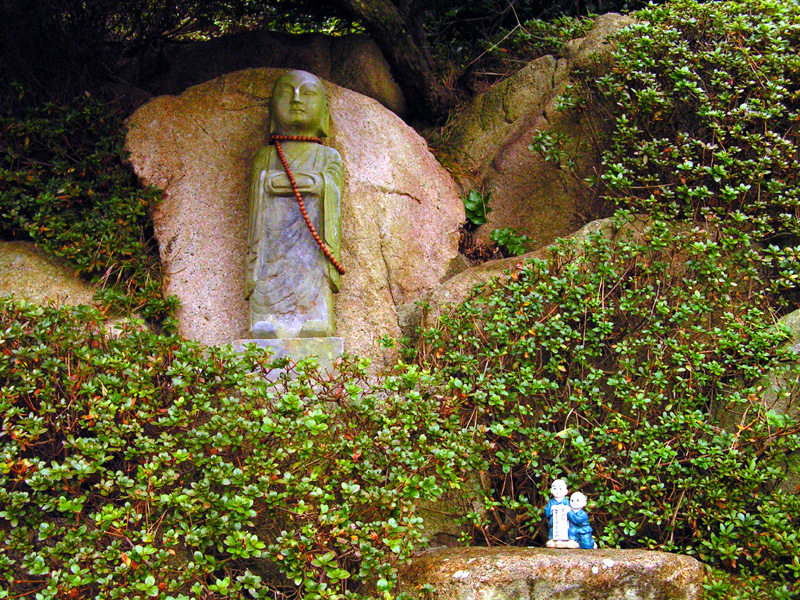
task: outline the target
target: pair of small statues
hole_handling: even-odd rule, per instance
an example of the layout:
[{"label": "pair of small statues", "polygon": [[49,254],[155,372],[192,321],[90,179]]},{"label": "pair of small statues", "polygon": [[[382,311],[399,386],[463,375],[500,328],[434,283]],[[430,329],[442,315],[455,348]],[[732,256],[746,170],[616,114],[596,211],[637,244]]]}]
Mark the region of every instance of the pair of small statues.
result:
[{"label": "pair of small statues", "polygon": [[592,536],[592,531],[587,512],[584,510],[587,504],[586,496],[580,492],[575,492],[567,499],[568,491],[566,483],[560,479],[555,479],[551,486],[551,493],[553,497],[547,504],[544,510],[545,516],[549,521],[549,538],[546,546],[550,548],[569,548],[596,549],[597,545]]}]

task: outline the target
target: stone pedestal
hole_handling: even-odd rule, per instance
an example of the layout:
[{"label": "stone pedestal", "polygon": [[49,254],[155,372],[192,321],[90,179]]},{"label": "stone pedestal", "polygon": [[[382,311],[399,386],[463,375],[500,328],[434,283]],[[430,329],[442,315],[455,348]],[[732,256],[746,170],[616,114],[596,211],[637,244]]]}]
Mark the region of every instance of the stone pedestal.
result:
[{"label": "stone pedestal", "polygon": [[313,356],[317,357],[321,372],[331,372],[334,367],[334,362],[343,352],[343,338],[332,337],[324,338],[290,338],[268,339],[239,339],[232,345],[239,351],[243,350],[245,345],[253,345],[270,350],[274,358],[280,358],[287,357],[294,361],[298,361]]},{"label": "stone pedestal", "polygon": [[701,600],[704,568],[698,560],[682,555],[640,550],[561,550],[540,548],[482,547],[433,549],[416,556],[401,574],[401,589],[409,593],[429,583],[436,589],[429,597],[434,600]]}]

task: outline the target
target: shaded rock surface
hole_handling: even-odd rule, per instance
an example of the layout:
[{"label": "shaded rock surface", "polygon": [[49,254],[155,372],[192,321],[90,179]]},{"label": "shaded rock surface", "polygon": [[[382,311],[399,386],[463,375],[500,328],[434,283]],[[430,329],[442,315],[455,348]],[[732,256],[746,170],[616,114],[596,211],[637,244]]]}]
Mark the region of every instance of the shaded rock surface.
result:
[{"label": "shaded rock surface", "polygon": [[488,223],[477,230],[478,238],[488,243],[490,232],[497,228],[510,227],[534,239],[536,247],[543,246],[575,230],[578,217],[586,211],[581,194],[582,186],[569,179],[557,168],[528,148],[539,131],[565,135],[573,140],[563,148],[566,155],[574,155],[582,172],[590,173],[598,162],[591,149],[588,134],[569,112],[557,109],[558,97],[570,82],[570,74],[576,67],[602,69],[607,62],[610,49],[605,37],[634,22],[631,18],[615,14],[599,16],[588,36],[567,43],[561,57],[545,56],[530,63],[518,72],[475,98],[454,120],[449,133],[446,150],[471,177],[470,186],[491,195]]},{"label": "shaded rock surface", "polygon": [[58,305],[70,305],[93,304],[94,288],[77,277],[73,270],[53,257],[37,249],[33,242],[16,241],[12,242],[0,242],[0,294],[5,295],[9,294],[21,299],[25,299],[38,304],[54,303]]},{"label": "shaded rock surface", "polygon": [[[145,183],[165,189],[164,199],[153,211],[155,231],[167,275],[166,291],[182,301],[178,314],[181,334],[206,344],[223,344],[247,336],[247,307],[243,294],[249,172],[255,151],[266,142],[269,97],[279,70],[259,69],[233,73],[185,91],[181,96],[163,96],[150,101],[131,117],[126,145],[135,171]],[[342,262],[348,272],[342,279],[342,291],[335,296],[336,335],[344,338],[344,351],[371,358],[377,368],[393,359],[380,345],[381,336],[401,337],[400,315],[438,284],[457,255],[458,229],[464,218],[464,207],[454,182],[430,154],[423,139],[389,110],[364,96],[326,82],[331,114],[331,136],[327,142],[341,153],[344,164],[342,223]]]},{"label": "shaded rock surface", "polygon": [[691,557],[650,551],[630,550],[556,550],[540,548],[510,548],[506,547],[472,548],[439,548],[415,557],[401,575],[402,591],[413,591],[428,583],[436,589],[429,597],[433,600],[698,600],[702,597],[704,570],[701,563]]},{"label": "shaded rock surface", "polygon": [[437,501],[421,501],[418,505],[418,513],[424,520],[424,535],[429,541],[431,547],[447,546],[451,547],[460,545],[459,540],[463,537],[469,539],[472,533],[472,526],[467,517],[470,513],[486,518],[487,510],[484,503],[478,499],[482,497],[482,488],[488,491],[490,484],[487,477],[480,473],[471,472],[466,474],[465,480],[460,489],[448,489]]},{"label": "shaded rock surface", "polygon": [[179,94],[191,86],[205,82],[227,73],[250,68],[272,68],[305,70],[334,83],[375,99],[395,113],[402,115],[406,109],[404,96],[393,78],[388,64],[378,47],[368,35],[329,36],[318,34],[293,35],[266,31],[252,31],[222,37],[203,42],[183,43],[165,43],[142,64],[132,65],[127,77],[140,83],[156,95]]}]

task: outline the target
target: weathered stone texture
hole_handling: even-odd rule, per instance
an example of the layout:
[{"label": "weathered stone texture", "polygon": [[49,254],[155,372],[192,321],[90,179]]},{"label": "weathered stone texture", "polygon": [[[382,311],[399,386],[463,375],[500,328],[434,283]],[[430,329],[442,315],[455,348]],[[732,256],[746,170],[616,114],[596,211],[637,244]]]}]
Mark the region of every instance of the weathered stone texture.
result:
[{"label": "weathered stone texture", "polygon": [[[161,255],[168,275],[166,291],[180,298],[179,322],[181,334],[207,344],[222,344],[246,336],[247,307],[242,293],[247,215],[247,193],[250,166],[257,148],[266,143],[268,98],[279,70],[263,69],[237,72],[187,90],[180,96],[160,96],[141,108],[130,118],[127,145],[135,171],[144,182],[165,189],[164,199],[152,213]],[[345,176],[342,222],[342,263],[348,271],[342,280],[342,291],[334,298],[337,335],[345,339],[345,351],[372,358],[378,367],[392,360],[379,345],[382,336],[401,337],[398,312],[419,299],[443,279],[448,265],[457,255],[458,229],[464,218],[464,209],[454,182],[430,154],[424,140],[394,114],[360,94],[326,83],[332,121],[330,143],[343,157]]]},{"label": "weathered stone texture", "polygon": [[570,81],[570,74],[576,67],[602,69],[608,62],[609,48],[606,37],[634,21],[630,18],[608,13],[599,18],[586,37],[567,43],[561,57],[545,56],[530,63],[518,72],[473,99],[463,112],[455,118],[448,137],[447,150],[462,168],[471,174],[471,186],[491,195],[488,223],[477,230],[477,238],[487,243],[490,234],[495,228],[510,227],[534,239],[537,248],[576,230],[577,215],[583,214],[580,186],[529,148],[538,132],[563,134],[571,140],[563,149],[566,155],[575,155],[581,171],[590,173],[597,158],[591,153],[588,134],[569,112],[558,109],[558,98]]},{"label": "weathered stone texture", "polygon": [[73,270],[65,264],[37,249],[32,242],[17,241],[0,243],[0,294],[7,294],[39,304],[54,303],[60,305],[77,305],[93,303],[94,288],[77,277]]},{"label": "weathered stone texture", "polygon": [[472,548],[443,548],[432,550],[414,558],[411,564],[400,576],[403,591],[414,591],[427,583],[436,589],[429,599],[437,600],[700,600],[705,569],[700,562],[690,557],[659,552],[632,550],[561,550],[538,548],[510,548],[506,547]]}]

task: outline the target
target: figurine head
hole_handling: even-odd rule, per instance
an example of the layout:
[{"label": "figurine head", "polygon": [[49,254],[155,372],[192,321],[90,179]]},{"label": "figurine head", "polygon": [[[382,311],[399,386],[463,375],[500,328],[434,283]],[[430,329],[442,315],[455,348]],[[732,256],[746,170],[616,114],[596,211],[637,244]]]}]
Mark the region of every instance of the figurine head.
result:
[{"label": "figurine head", "polygon": [[573,511],[577,511],[582,509],[586,507],[587,503],[586,496],[580,492],[576,492],[571,495],[570,500],[570,506]]},{"label": "figurine head", "polygon": [[310,73],[299,70],[292,70],[281,75],[275,82],[270,100],[270,133],[289,135],[327,137],[329,120],[329,113],[324,86],[319,78]]},{"label": "figurine head", "polygon": [[551,493],[554,498],[559,501],[566,497],[568,493],[568,490],[565,482],[560,479],[555,479],[551,485]]}]

